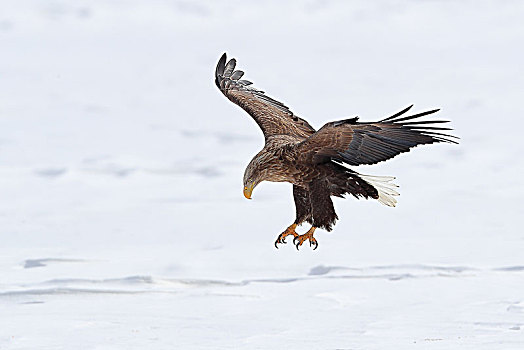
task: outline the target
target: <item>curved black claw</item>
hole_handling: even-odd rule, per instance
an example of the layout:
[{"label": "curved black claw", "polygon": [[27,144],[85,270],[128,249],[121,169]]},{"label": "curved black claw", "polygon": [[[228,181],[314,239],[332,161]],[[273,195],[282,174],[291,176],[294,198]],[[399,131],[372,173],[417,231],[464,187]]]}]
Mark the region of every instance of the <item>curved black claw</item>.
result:
[{"label": "curved black claw", "polygon": [[296,242],[298,238],[298,237],[299,236],[295,237],[294,236],[293,243],[295,246],[298,251],[299,249],[299,245],[301,244],[297,243]]},{"label": "curved black claw", "polygon": [[278,244],[285,244],[287,243],[285,239],[288,235],[292,235],[295,237],[299,235],[295,232],[295,230],[296,224],[294,224],[289,227],[282,233],[278,236],[274,244],[277,249],[278,249]]},{"label": "curved black claw", "polygon": [[285,236],[286,232],[285,232],[281,234],[280,234],[274,244],[277,249],[278,249],[278,244],[287,244],[287,242],[285,240]]},{"label": "curved black claw", "polygon": [[311,246],[309,247],[314,246],[313,250],[316,250],[318,247],[318,243],[316,239],[312,236],[308,237],[304,239],[300,236],[298,236],[293,239],[293,243],[298,251],[299,249],[299,247],[306,241],[304,240],[309,240],[309,244]]},{"label": "curved black claw", "polygon": [[286,243],[285,238],[281,238],[282,235],[280,235],[277,239],[274,244],[276,249],[278,249],[278,245],[276,244],[287,244],[287,241]]}]

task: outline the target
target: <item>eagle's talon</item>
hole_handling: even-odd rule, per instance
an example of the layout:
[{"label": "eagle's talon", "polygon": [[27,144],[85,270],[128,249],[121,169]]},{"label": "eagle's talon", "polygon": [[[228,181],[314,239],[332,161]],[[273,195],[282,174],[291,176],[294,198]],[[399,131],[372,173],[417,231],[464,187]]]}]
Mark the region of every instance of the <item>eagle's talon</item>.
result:
[{"label": "eagle's talon", "polygon": [[277,239],[274,244],[277,249],[278,249],[278,244],[287,244],[287,242],[285,240],[285,239],[288,235],[292,235],[295,237],[299,236],[298,235],[295,231],[295,229],[297,225],[295,224],[290,225],[285,231],[278,236]]},{"label": "eagle's talon", "polygon": [[294,238],[293,242],[298,250],[301,245],[308,239],[310,247],[314,245],[313,251],[314,250],[318,247],[318,243],[316,239],[312,236],[316,228],[312,227],[308,232],[302,235],[299,235]]}]

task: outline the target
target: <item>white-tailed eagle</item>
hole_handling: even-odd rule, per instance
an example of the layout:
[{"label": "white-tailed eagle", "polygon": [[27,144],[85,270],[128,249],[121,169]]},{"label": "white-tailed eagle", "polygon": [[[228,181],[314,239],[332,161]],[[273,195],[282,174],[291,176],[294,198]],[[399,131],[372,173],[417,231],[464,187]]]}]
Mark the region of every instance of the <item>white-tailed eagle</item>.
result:
[{"label": "white-tailed eagle", "polygon": [[[250,81],[241,79],[245,72],[236,69],[236,60],[232,59],[228,61],[224,52],[218,63],[215,74],[215,84],[227,98],[250,114],[262,130],[265,138],[265,146],[251,161],[246,168],[243,181],[245,198],[250,199],[254,188],[262,181],[289,182],[293,185],[293,193],[296,209],[296,220],[276,239],[275,246],[284,242],[288,235],[295,236],[293,241],[297,249],[307,240],[315,249],[319,246],[313,234],[317,227],[330,231],[338,218],[335,212],[331,196],[343,197],[346,193],[358,198],[372,198],[387,206],[395,206],[396,185],[392,183],[393,177],[363,175],[343,165],[356,166],[363,164],[373,164],[387,160],[416,146],[441,142],[456,143],[456,137],[445,133],[451,128],[437,126],[449,121],[441,120],[420,120],[421,117],[435,113],[438,109],[408,115],[412,105],[393,115],[376,122],[360,122],[357,117],[327,123],[317,131],[308,122],[294,114],[282,103],[273,99],[251,85]],[[305,221],[313,226],[302,236],[295,232],[296,227]]]}]

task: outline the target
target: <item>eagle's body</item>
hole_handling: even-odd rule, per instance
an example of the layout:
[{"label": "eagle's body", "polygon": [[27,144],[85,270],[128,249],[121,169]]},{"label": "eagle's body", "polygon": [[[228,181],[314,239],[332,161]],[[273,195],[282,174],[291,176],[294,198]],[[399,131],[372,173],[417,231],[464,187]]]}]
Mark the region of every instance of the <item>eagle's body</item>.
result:
[{"label": "eagle's body", "polygon": [[[330,196],[343,197],[346,193],[356,197],[373,198],[388,206],[395,206],[397,193],[391,177],[363,175],[345,167],[344,163],[349,165],[372,164],[389,159],[418,145],[439,142],[454,142],[451,136],[439,131],[452,129],[433,126],[447,121],[411,121],[439,110],[433,110],[409,116],[403,116],[412,106],[378,122],[370,123],[359,123],[357,117],[325,124],[318,132],[304,120],[296,116],[283,104],[267,96],[261,91],[251,87],[251,82],[241,79],[243,71],[234,71],[237,62],[233,59],[226,63],[226,53],[218,62],[215,75],[215,82],[219,89],[232,101],[244,109],[253,117],[264,133],[265,139],[265,146],[251,161],[247,167],[244,176],[244,195],[249,199],[255,186],[262,181],[288,182],[293,184],[293,193],[296,209],[296,221],[280,235],[275,243],[285,243],[286,235],[294,235],[297,248],[306,240],[318,247],[313,231],[317,228],[323,228],[330,232],[337,218]],[[295,231],[296,226],[304,222],[309,222],[313,226],[305,235],[298,235]]]}]

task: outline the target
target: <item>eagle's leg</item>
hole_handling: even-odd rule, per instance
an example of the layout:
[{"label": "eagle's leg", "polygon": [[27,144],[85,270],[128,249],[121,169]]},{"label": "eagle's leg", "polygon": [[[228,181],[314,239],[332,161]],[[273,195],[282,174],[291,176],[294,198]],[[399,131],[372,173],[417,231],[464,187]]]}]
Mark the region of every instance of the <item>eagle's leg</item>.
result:
[{"label": "eagle's leg", "polygon": [[318,181],[314,181],[310,183],[308,196],[310,204],[310,207],[306,221],[312,223],[312,227],[306,234],[295,237],[293,242],[297,249],[308,239],[311,247],[313,245],[315,250],[318,246],[318,241],[312,236],[317,227],[330,231],[335,222],[338,218],[335,212],[332,201],[330,197],[331,193],[329,188],[329,184],[324,180],[320,180]]},{"label": "eagle's leg", "polygon": [[275,246],[278,250],[277,244],[286,243],[285,237],[292,235],[296,238],[299,234],[295,232],[296,227],[305,221],[311,218],[311,205],[309,193],[305,188],[293,185],[293,194],[296,210],[296,219],[294,223],[290,226],[281,234],[280,234],[275,242]]},{"label": "eagle's leg", "polygon": [[298,251],[300,245],[302,245],[306,240],[310,240],[309,241],[310,246],[314,246],[313,250],[317,249],[318,245],[318,244],[317,240],[313,237],[313,234],[317,227],[313,226],[305,233],[306,234],[296,236],[293,241]]},{"label": "eagle's leg", "polygon": [[278,250],[278,245],[276,244],[286,244],[285,238],[290,235],[292,235],[295,237],[299,236],[297,235],[299,234],[295,232],[295,227],[296,229],[297,225],[295,222],[294,224],[290,225],[284,232],[280,234],[275,242],[275,246]]}]

